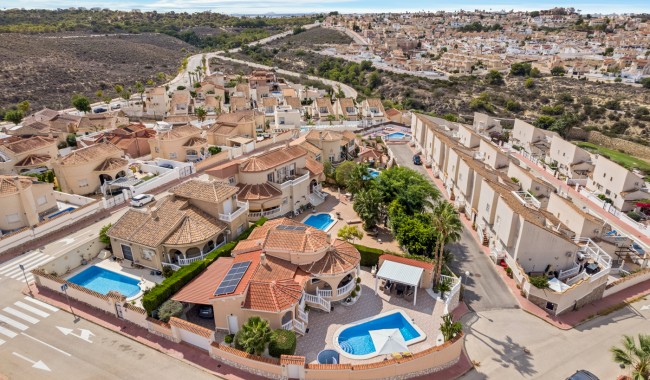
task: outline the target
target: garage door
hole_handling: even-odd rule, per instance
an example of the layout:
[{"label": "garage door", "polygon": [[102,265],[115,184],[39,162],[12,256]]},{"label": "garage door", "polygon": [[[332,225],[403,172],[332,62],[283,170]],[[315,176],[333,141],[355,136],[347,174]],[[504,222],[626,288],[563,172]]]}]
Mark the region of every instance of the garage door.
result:
[{"label": "garage door", "polygon": [[179,327],[180,332],[181,340],[188,343],[203,349],[209,352],[210,346],[210,339]]}]

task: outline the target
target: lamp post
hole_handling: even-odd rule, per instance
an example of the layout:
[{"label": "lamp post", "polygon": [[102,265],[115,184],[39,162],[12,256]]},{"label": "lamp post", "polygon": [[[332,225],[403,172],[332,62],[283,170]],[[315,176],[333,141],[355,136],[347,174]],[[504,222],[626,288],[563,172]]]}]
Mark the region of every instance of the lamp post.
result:
[{"label": "lamp post", "polygon": [[19,264],[19,267],[22,272],[24,276],[25,281],[28,287],[29,293],[32,298],[33,298],[33,294],[31,288],[27,279],[24,266],[21,264]]},{"label": "lamp post", "polygon": [[465,300],[465,294],[467,283],[467,279],[469,278],[470,274],[470,272],[469,271],[465,271],[464,285],[463,290],[463,300]]},{"label": "lamp post", "polygon": [[77,322],[79,319],[74,312],[74,311],[71,305],[67,291],[68,285],[65,283],[61,285],[61,289],[64,293],[66,297],[67,302],[69,306],[70,310],[74,317],[74,321]]}]

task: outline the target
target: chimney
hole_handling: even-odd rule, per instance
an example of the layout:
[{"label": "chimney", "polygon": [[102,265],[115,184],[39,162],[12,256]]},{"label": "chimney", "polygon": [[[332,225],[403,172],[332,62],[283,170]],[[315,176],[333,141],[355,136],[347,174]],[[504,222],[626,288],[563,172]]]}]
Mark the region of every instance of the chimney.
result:
[{"label": "chimney", "polygon": [[332,237],[330,233],[327,234],[327,238],[326,240],[328,244],[331,244],[332,242]]},{"label": "chimney", "polygon": [[262,265],[266,265],[267,263],[266,254],[264,253],[263,252],[260,256],[260,262]]},{"label": "chimney", "polygon": [[323,141],[323,133],[321,130],[319,133],[319,137],[320,141]]},{"label": "chimney", "polygon": [[152,218],[152,219],[157,220],[158,218],[157,212],[157,208],[153,207],[151,207],[150,210],[150,214]]}]

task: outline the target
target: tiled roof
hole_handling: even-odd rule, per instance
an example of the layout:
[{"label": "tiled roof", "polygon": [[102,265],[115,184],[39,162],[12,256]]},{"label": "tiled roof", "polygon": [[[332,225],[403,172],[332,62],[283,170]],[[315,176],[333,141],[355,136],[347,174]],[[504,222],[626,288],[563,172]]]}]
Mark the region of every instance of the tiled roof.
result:
[{"label": "tiled roof", "polygon": [[128,164],[128,160],[121,158],[116,158],[112,157],[105,160],[98,166],[93,170],[96,171],[109,171],[117,169],[124,167]]},{"label": "tiled roof", "polygon": [[51,160],[51,156],[44,154],[37,154],[35,155],[29,155],[15,164],[15,166],[20,167],[25,167],[43,164],[48,162]]},{"label": "tiled roof", "polygon": [[223,113],[217,118],[216,123],[227,123],[234,124],[241,123],[254,120],[254,117],[258,115],[262,115],[262,113],[256,110],[237,110],[239,111],[228,113]]},{"label": "tiled roof", "polygon": [[303,287],[293,279],[295,275],[298,267],[287,261],[267,255],[264,260],[261,260],[254,274],[250,280],[250,284],[243,307],[249,309],[274,312],[284,310],[298,303],[302,295]]},{"label": "tiled roof", "polygon": [[367,98],[366,101],[369,107],[376,107],[382,109],[383,109],[383,105],[380,99],[376,98]]},{"label": "tiled roof", "polygon": [[175,127],[168,131],[159,132],[160,138],[162,140],[174,140],[192,136],[200,136],[201,130],[191,125],[183,125],[185,126]]},{"label": "tiled roof", "polygon": [[356,248],[349,243],[337,239],[332,244],[332,245],[321,259],[310,264],[301,265],[300,268],[309,273],[330,275],[341,274],[355,268],[360,262],[360,254]]},{"label": "tiled roof", "polygon": [[328,141],[337,141],[342,139],[343,135],[339,132],[332,131],[328,130],[311,130],[306,136],[306,140],[312,140],[321,141],[319,140]]},{"label": "tiled roof", "polygon": [[201,304],[209,304],[209,300],[213,297],[215,290],[230,268],[234,259],[229,257],[221,257],[208,267],[206,270],[175,294],[172,299],[182,302]]},{"label": "tiled roof", "polygon": [[391,109],[386,110],[386,115],[390,117],[400,115],[401,113],[400,111],[393,108],[389,108]]},{"label": "tiled roof", "polygon": [[102,143],[75,150],[69,154],[59,159],[58,162],[61,165],[76,165],[91,162],[95,162],[100,159],[103,159],[108,156],[116,153],[121,156],[123,153],[121,149],[110,143]]},{"label": "tiled roof", "polygon": [[[253,230],[247,240],[262,242],[262,249],[269,251],[279,250],[283,251],[304,252],[312,252],[325,250],[329,246],[327,233],[323,231],[303,224],[287,218],[279,218],[267,222],[263,225]],[[280,226],[297,226],[305,228],[299,230],[291,229],[286,229]],[[232,251],[236,253],[239,245]]]},{"label": "tiled roof", "polygon": [[208,130],[208,133],[221,135],[230,136],[237,128],[237,126],[224,124],[216,123]]},{"label": "tiled roof", "polygon": [[303,356],[289,355],[281,355],[280,362],[282,364],[290,364],[304,366],[305,364],[305,357]]},{"label": "tiled roof", "polygon": [[[233,260],[231,265],[241,262],[250,261],[251,263],[242,277],[236,289],[232,293],[216,296],[213,295],[212,298],[223,298],[235,295],[239,295],[244,293],[248,287],[251,280],[259,265],[260,261],[260,256],[262,252],[258,250],[253,252],[246,253],[235,256],[234,260]],[[214,287],[213,294],[219,286],[220,282],[221,281],[215,282]]]},{"label": "tiled roof", "polygon": [[303,106],[302,105],[300,101],[301,100],[296,97],[285,97],[285,101],[286,105],[288,105],[292,107],[292,109],[299,109]]},{"label": "tiled roof", "polygon": [[281,196],[282,192],[271,184],[267,182],[260,184],[239,184],[240,189],[238,195],[238,200],[256,200],[267,199]]},{"label": "tiled roof", "polygon": [[386,260],[396,262],[416,267],[422,268],[426,270],[433,270],[434,266],[433,263],[430,263],[413,259],[408,258],[396,255],[384,254],[380,257]]},{"label": "tiled roof", "polygon": [[110,237],[149,247],[155,248],[163,243],[168,244],[181,245],[193,243],[199,243],[218,234],[227,228],[226,224],[196,208],[192,206],[185,200],[167,196],[156,203],[155,208],[145,211],[130,209],[111,227],[107,233]]},{"label": "tiled roof", "polygon": [[322,153],[320,148],[319,148],[313,144],[307,141],[305,141],[300,144],[299,145],[308,151],[315,155],[321,154]]},{"label": "tiled roof", "polygon": [[331,108],[332,104],[330,99],[328,98],[317,98],[316,101],[316,105],[319,107],[326,107],[329,111]]},{"label": "tiled roof", "polygon": [[39,183],[35,178],[26,176],[18,176],[0,175],[0,194],[6,195],[11,194],[18,192],[18,189],[14,180],[16,177],[21,184],[24,189],[30,186],[34,183]]},{"label": "tiled roof", "polygon": [[16,154],[18,154],[53,145],[56,143],[56,139],[42,136],[32,136],[34,137],[25,138],[12,142],[4,144],[5,148]]},{"label": "tiled roof", "polygon": [[315,160],[310,157],[306,157],[306,164],[305,168],[314,176],[318,176],[324,172],[324,165],[321,163]]},{"label": "tiled roof", "polygon": [[212,337],[213,331],[204,327],[197,325],[185,320],[175,317],[171,317],[169,323],[171,325],[185,330],[193,333],[200,336],[207,338]]},{"label": "tiled roof", "polygon": [[202,146],[207,144],[207,140],[205,138],[197,137],[191,137],[187,142],[182,145],[185,147],[197,147]]},{"label": "tiled roof", "polygon": [[180,184],[171,189],[170,192],[180,197],[199,200],[214,203],[220,203],[236,194],[238,190],[238,188],[220,181],[206,181],[195,179],[191,179]]},{"label": "tiled roof", "polygon": [[351,131],[347,131],[347,130],[342,132],[342,136],[344,140],[351,141],[356,139],[357,138],[356,134]]},{"label": "tiled roof", "polygon": [[35,113],[33,116],[41,120],[45,120],[48,121],[53,119],[59,116],[59,112],[55,110],[45,108]]},{"label": "tiled roof", "polygon": [[283,148],[270,151],[257,156],[254,156],[243,162],[240,171],[245,172],[259,172],[268,170],[272,168],[276,167],[303,156],[307,154],[306,150],[299,146],[290,146]]}]

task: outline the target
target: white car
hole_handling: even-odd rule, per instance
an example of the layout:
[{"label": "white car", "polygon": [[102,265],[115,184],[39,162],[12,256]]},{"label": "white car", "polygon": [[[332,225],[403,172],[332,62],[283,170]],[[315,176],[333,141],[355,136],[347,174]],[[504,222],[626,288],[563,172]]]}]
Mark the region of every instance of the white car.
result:
[{"label": "white car", "polygon": [[140,207],[153,201],[154,201],[154,196],[150,194],[141,194],[133,197],[131,201],[131,205],[135,207]]}]

